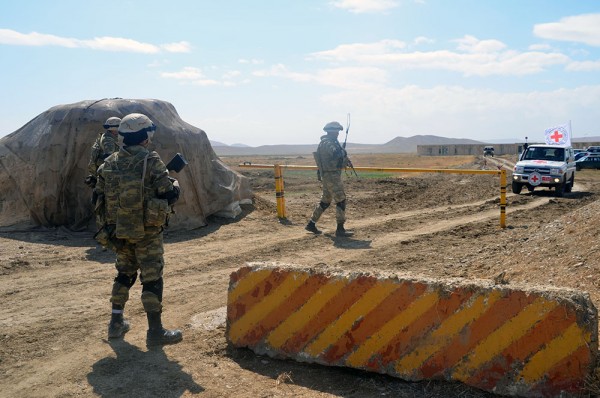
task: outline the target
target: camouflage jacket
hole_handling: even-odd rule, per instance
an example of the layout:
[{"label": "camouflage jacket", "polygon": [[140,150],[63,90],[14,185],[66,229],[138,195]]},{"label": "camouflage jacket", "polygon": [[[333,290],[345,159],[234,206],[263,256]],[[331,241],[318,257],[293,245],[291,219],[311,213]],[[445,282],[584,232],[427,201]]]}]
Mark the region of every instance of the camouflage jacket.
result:
[{"label": "camouflage jacket", "polygon": [[327,135],[323,135],[317,149],[317,155],[320,160],[320,167],[322,172],[340,171],[345,167],[347,156],[346,151],[343,149],[338,140]]},{"label": "camouflage jacket", "polygon": [[118,141],[110,132],[106,131],[98,136],[94,144],[93,144],[88,165],[88,173],[95,176],[97,175],[97,170],[107,157],[113,153],[119,151]]},{"label": "camouflage jacket", "polygon": [[98,195],[98,200],[96,204],[96,212],[104,224],[116,224],[116,237],[133,241],[140,239],[144,236],[145,229],[155,227],[161,227],[166,224],[168,215],[171,209],[167,200],[162,198],[166,193],[174,190],[173,183],[169,178],[169,172],[157,153],[139,145],[125,147],[108,157],[98,169],[98,180],[95,190]]}]

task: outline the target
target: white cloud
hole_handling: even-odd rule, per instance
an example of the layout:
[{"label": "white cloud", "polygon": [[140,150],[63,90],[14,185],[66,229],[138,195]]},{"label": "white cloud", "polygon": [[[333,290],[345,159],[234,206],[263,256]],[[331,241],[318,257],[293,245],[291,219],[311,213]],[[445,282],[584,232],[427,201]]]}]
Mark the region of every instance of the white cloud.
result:
[{"label": "white cloud", "polygon": [[150,68],[156,68],[161,67],[170,63],[170,60],[166,59],[160,59],[162,60],[155,59],[147,65]]},{"label": "white cloud", "polygon": [[33,32],[25,34],[9,29],[0,29],[0,44],[23,46],[56,46],[70,48],[85,48],[104,51],[126,52],[143,53],[152,54],[161,52],[161,47],[164,51],[171,52],[189,52],[190,48],[189,43],[185,42],[157,45],[141,42],[131,39],[107,36],[94,38],[90,40],[83,40]]},{"label": "white cloud", "polygon": [[534,26],[533,32],[536,36],[547,39],[562,41],[578,42],[593,46],[600,46],[600,14],[584,14],[582,15],[572,16],[561,18],[559,22],[546,23],[542,24],[538,24]]},{"label": "white cloud", "polygon": [[196,80],[192,82],[192,84],[200,86],[212,86],[221,84],[218,81],[210,79],[199,79],[201,80]]},{"label": "white cloud", "polygon": [[183,80],[195,80],[203,78],[204,76],[200,69],[193,67],[184,67],[181,71],[177,72],[162,72],[161,77],[165,78]]},{"label": "white cloud", "polygon": [[233,71],[229,71],[223,74],[222,77],[223,79],[230,80],[235,78],[241,75],[241,72],[237,70],[231,70]]},{"label": "white cloud", "polygon": [[435,43],[435,40],[424,36],[418,36],[420,37],[416,37],[413,42],[416,45],[427,44],[431,44]]},{"label": "white cloud", "polygon": [[245,59],[240,59],[239,58],[238,63],[243,64],[248,64],[257,65],[264,64],[264,62],[263,60],[255,59],[249,59],[251,60]]},{"label": "white cloud", "polygon": [[528,49],[534,51],[545,51],[552,50],[552,48],[550,45],[546,44],[533,44],[529,46]]},{"label": "white cloud", "polygon": [[340,0],[331,2],[332,5],[338,8],[344,9],[350,12],[359,14],[360,13],[371,13],[384,12],[399,6],[399,2],[392,0]]},{"label": "white cloud", "polygon": [[295,81],[301,82],[305,82],[314,81],[315,79],[313,75],[306,73],[291,72],[285,65],[281,64],[277,64],[270,67],[272,68],[263,70],[259,70],[252,73],[254,76],[261,77],[280,77],[289,79]]},{"label": "white cloud", "polygon": [[399,69],[449,70],[461,73],[466,76],[513,75],[525,75],[540,72],[551,66],[569,63],[569,57],[563,54],[555,52],[550,53],[533,51],[523,53],[506,49],[506,44],[496,40],[479,40],[471,35],[458,40],[458,51],[439,50],[426,52],[401,52],[405,47],[405,43],[397,40],[385,40],[373,43],[361,43],[341,45],[333,49],[310,54],[309,59],[324,60],[334,63],[349,62],[356,62],[364,65],[393,67]]},{"label": "white cloud", "polygon": [[454,40],[459,43],[458,49],[465,52],[474,53],[495,53],[500,51],[507,47],[505,44],[497,40],[480,40],[473,36],[469,35],[465,35],[463,38]]},{"label": "white cloud", "polygon": [[318,71],[315,77],[315,81],[323,85],[331,86],[341,88],[347,90],[354,90],[367,89],[373,87],[379,87],[385,85],[388,80],[388,73],[383,69],[371,67],[345,67],[339,68],[326,69]]},{"label": "white cloud", "polygon": [[600,71],[600,60],[598,61],[590,61],[572,62],[567,65],[566,69],[569,71],[579,72],[596,71]]},{"label": "white cloud", "polygon": [[161,48],[168,52],[175,53],[190,53],[191,51],[191,46],[189,42],[185,41],[180,41],[182,42],[164,44],[160,45]]},{"label": "white cloud", "polygon": [[235,86],[238,84],[231,80],[242,74],[238,71],[230,71],[222,75],[223,81],[208,78],[202,71],[201,69],[194,67],[183,67],[180,71],[174,72],[162,72],[160,76],[167,79],[173,79],[178,80],[186,84],[201,86],[219,86],[230,87]]},{"label": "white cloud", "polygon": [[406,43],[398,40],[383,40],[375,43],[362,43],[346,44],[340,45],[333,49],[310,54],[309,59],[322,59],[332,61],[344,62],[349,61],[359,61],[368,59],[371,57],[383,56],[389,54],[406,47]]},{"label": "white cloud", "polygon": [[277,64],[266,70],[255,71],[253,75],[259,77],[274,77],[283,78],[302,83],[317,83],[321,85],[334,87],[349,90],[356,90],[385,85],[388,80],[388,72],[380,68],[370,67],[346,67],[323,69],[313,73],[304,73],[292,72],[284,64]]},{"label": "white cloud", "polygon": [[91,48],[90,49],[106,51],[131,52],[148,53],[148,54],[161,52],[157,46],[147,43],[143,43],[130,39],[110,37],[101,37],[90,40],[77,40],[76,42],[80,44],[77,47]]}]

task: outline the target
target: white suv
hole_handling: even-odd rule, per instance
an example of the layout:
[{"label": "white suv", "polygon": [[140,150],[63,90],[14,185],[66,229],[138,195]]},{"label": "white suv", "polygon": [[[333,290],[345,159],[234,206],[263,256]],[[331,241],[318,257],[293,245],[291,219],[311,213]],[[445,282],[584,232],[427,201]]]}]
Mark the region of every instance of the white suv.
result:
[{"label": "white suv", "polygon": [[512,190],[514,194],[519,194],[525,185],[531,193],[537,187],[554,187],[556,196],[561,197],[567,192],[571,192],[574,183],[576,166],[574,159],[574,152],[572,147],[568,146],[534,144],[536,145],[529,145],[523,153],[513,169],[512,184]]}]

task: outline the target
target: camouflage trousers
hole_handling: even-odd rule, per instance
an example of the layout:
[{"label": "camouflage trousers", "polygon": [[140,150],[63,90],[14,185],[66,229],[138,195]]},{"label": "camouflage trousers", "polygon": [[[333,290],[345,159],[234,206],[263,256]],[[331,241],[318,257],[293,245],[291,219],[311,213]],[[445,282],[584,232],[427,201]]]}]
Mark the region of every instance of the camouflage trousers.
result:
[{"label": "camouflage trousers", "polygon": [[345,212],[345,200],[346,198],[342,181],[341,171],[327,172],[322,172],[321,178],[322,180],[322,187],[323,191],[320,203],[315,208],[312,215],[311,220],[316,223],[319,219],[325,210],[331,203],[333,200],[336,205],[336,223],[342,223],[346,221]]},{"label": "camouflage trousers", "polygon": [[118,274],[114,282],[110,301],[114,304],[124,306],[129,298],[129,291],[139,274],[141,282],[144,286],[141,299],[146,312],[160,312],[162,308],[162,279],[164,264],[164,255],[162,227],[150,230],[147,229],[142,240],[134,242],[125,241],[124,246],[116,250],[117,257],[116,266]]}]

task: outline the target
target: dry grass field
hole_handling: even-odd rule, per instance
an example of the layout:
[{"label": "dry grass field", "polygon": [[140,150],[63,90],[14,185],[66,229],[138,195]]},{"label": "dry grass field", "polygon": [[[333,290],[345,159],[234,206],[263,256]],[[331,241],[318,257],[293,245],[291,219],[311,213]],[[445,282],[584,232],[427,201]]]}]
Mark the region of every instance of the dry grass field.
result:
[{"label": "dry grass field", "polygon": [[[496,176],[434,173],[366,174],[344,177],[348,196],[347,227],[357,232],[353,238],[339,239],[334,236],[334,212],[329,209],[317,225],[326,232],[316,237],[303,229],[321,193],[314,171],[286,171],[284,175],[288,222],[280,222],[276,216],[273,170],[238,168],[238,163],[314,165],[311,157],[225,157],[221,160],[250,178],[256,196],[253,205],[243,205],[243,213],[235,220],[211,217],[207,226],[194,231],[165,233],[165,326],[183,328],[184,342],[153,351],[145,348],[146,321],[139,298],[141,289],[138,283],[132,289],[125,315],[132,321],[132,330],[120,341],[107,341],[106,332],[110,309],[108,300],[114,274],[114,255],[96,246],[91,233],[76,233],[61,229],[0,233],[0,295],[3,305],[0,314],[0,396],[11,397],[287,397],[490,397],[494,395],[458,384],[438,381],[411,383],[389,377],[341,368],[331,368],[257,356],[253,352],[229,346],[225,339],[224,312],[230,273],[250,261],[271,261],[318,268],[370,272],[400,273],[436,278],[492,279],[503,273],[506,282],[575,288],[588,292],[596,305],[600,304],[600,244],[596,236],[600,218],[600,173],[593,169],[577,173],[575,190],[559,199],[545,189],[519,195],[508,194],[507,228],[499,228],[499,182]],[[354,166],[380,167],[494,169],[498,164],[475,157],[422,157],[415,155],[353,155]],[[496,159],[510,167],[511,158]]]}]

